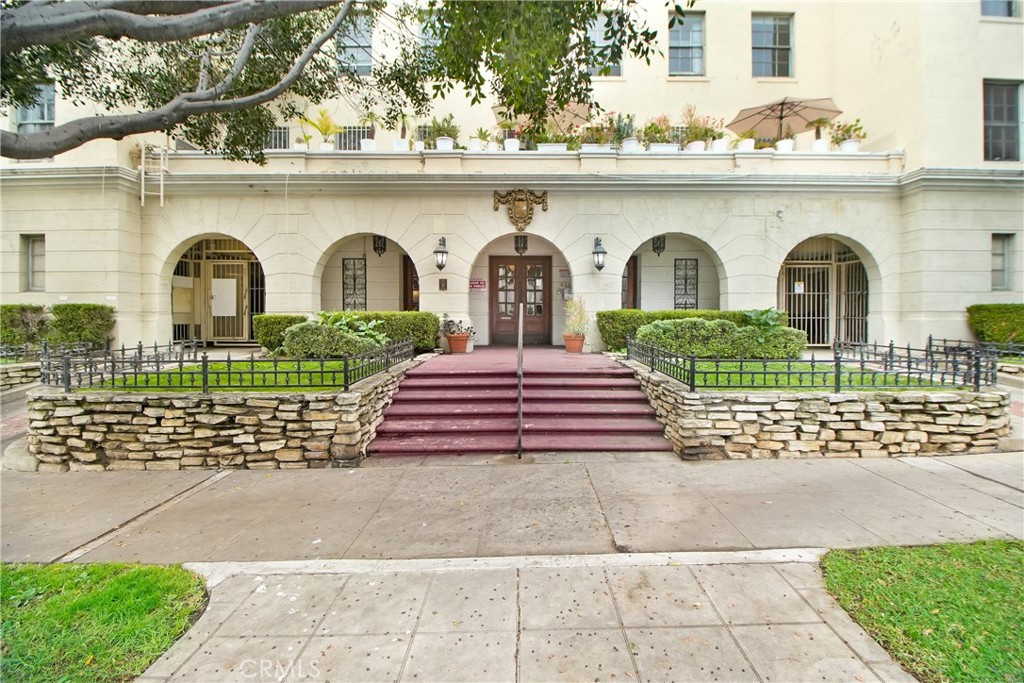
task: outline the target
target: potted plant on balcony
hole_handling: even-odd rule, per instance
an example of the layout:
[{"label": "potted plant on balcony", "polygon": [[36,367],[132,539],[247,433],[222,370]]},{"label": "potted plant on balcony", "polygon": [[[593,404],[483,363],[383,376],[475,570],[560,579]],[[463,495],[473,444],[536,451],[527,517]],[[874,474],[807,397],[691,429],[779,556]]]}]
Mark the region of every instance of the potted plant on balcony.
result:
[{"label": "potted plant on balcony", "polygon": [[566,301],[566,319],[563,336],[565,347],[567,353],[582,353],[585,340],[585,336],[589,326],[589,322],[584,300],[581,296],[575,295]]},{"label": "potted plant on balcony", "polygon": [[831,119],[824,117],[820,117],[807,122],[806,129],[814,129],[815,133],[815,138],[811,143],[811,152],[828,152],[830,148],[830,140],[826,139],[822,137],[822,131],[826,129],[830,126]]},{"label": "potted plant on balcony", "polygon": [[611,152],[615,133],[613,115],[609,113],[583,126],[579,132],[580,152]]},{"label": "potted plant on balcony", "polygon": [[755,130],[749,129],[738,134],[735,144],[736,150],[743,152],[754,151],[756,146],[756,138],[757,134]]},{"label": "potted plant on balcony", "polygon": [[454,354],[459,353],[466,353],[468,343],[474,332],[473,327],[465,325],[459,320],[454,320],[445,312],[442,317],[441,328],[441,333],[446,339],[448,343],[450,353]]},{"label": "potted plant on balcony", "polygon": [[779,152],[793,152],[795,145],[795,133],[792,128],[787,126],[782,137],[775,142],[775,149]]},{"label": "potted plant on balcony", "polygon": [[684,132],[682,140],[685,151],[692,152],[705,152],[708,142],[714,134],[714,128],[709,117],[698,115],[694,105],[690,104],[683,110],[683,118]]},{"label": "potted plant on balcony", "polygon": [[359,117],[359,125],[369,127],[367,137],[360,139],[360,149],[363,151],[374,151],[377,149],[375,137],[377,123],[381,123],[381,117],[374,112],[369,111]]},{"label": "potted plant on balcony", "polygon": [[433,118],[429,125],[428,146],[440,151],[450,151],[454,149],[456,142],[461,131],[460,127],[455,123],[453,114],[449,113],[441,119]]},{"label": "potted plant on balcony", "polygon": [[[399,112],[396,122],[399,128],[400,138],[393,141],[393,151],[410,151],[411,145],[411,140],[409,135],[409,131],[411,127],[412,119],[403,112]],[[388,129],[393,129],[393,124]]]},{"label": "potted plant on balcony", "polygon": [[309,150],[309,143],[313,136],[304,132],[302,135],[296,137],[292,146],[292,150],[305,151]]},{"label": "potted plant on balcony", "polygon": [[300,117],[301,123],[310,125],[315,130],[323,137],[319,147],[320,151],[330,151],[335,149],[334,139],[334,135],[342,130],[335,122],[326,109],[319,109],[317,118],[313,119],[305,116]]},{"label": "potted plant on balcony", "polygon": [[489,145],[490,135],[489,130],[481,126],[470,139],[469,150],[476,152],[483,151],[484,147]]},{"label": "potted plant on balcony", "polygon": [[831,140],[834,145],[838,146],[840,152],[855,152],[859,151],[859,145],[862,140],[866,139],[866,133],[861,125],[860,119],[858,118],[852,123],[843,123],[836,121],[831,122],[829,126],[831,134]]},{"label": "potted plant on balcony", "polygon": [[620,113],[616,115],[614,126],[614,141],[619,147],[621,152],[626,153],[633,153],[639,151],[640,146],[638,138],[636,137],[635,122],[635,115],[624,115]]},{"label": "potted plant on balcony", "polygon": [[646,123],[640,133],[640,139],[646,145],[649,152],[679,152],[679,144],[674,138],[670,119],[665,115],[660,115]]}]

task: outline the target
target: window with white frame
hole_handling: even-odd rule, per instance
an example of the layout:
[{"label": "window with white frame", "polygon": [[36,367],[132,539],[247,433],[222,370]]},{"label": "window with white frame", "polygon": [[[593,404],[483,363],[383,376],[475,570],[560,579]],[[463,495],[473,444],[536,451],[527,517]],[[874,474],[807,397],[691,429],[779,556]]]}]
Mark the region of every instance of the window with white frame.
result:
[{"label": "window with white frame", "polygon": [[438,35],[438,29],[434,21],[430,16],[428,12],[422,12],[420,15],[421,24],[419,37],[420,45],[425,48],[433,48],[440,44],[440,38]]},{"label": "window with white frame", "polygon": [[792,30],[793,16],[788,15],[752,14],[752,60],[754,77],[793,77],[792,52]]},{"label": "window with white frame", "polygon": [[1021,82],[1007,82],[985,81],[983,87],[984,133],[984,160],[1020,160],[1021,132],[1021,119],[1020,98]]},{"label": "window with white frame", "polygon": [[347,126],[335,135],[335,146],[337,150],[359,150],[361,147],[361,140],[370,137],[371,126]]},{"label": "window with white frame", "polygon": [[270,150],[281,149],[289,149],[289,131],[288,127],[282,126],[273,128],[268,134],[264,142],[264,149]]},{"label": "window with white frame", "polygon": [[[602,15],[593,22],[588,29],[588,38],[593,42],[595,49],[600,50],[608,46],[611,42],[605,36],[608,19],[608,15]],[[606,76],[617,77],[622,76],[622,71],[621,62],[608,62],[602,65],[592,66],[589,68],[590,76]]]},{"label": "window with white frame", "polygon": [[705,18],[703,14],[687,13],[684,20],[678,22],[669,30],[669,76],[705,76],[704,51],[704,43],[705,37],[704,24]]},{"label": "window with white frame", "polygon": [[1019,0],[981,0],[981,12],[983,16],[1000,17],[1020,17],[1020,4]]},{"label": "window with white frame", "polygon": [[45,239],[43,235],[23,235],[22,240],[24,267],[24,291],[45,291]]},{"label": "window with white frame", "polygon": [[372,27],[369,16],[365,14],[353,14],[351,22],[346,24],[339,34],[338,41],[338,55],[339,63],[346,69],[358,75],[367,76],[372,73]]},{"label": "window with white frame", "polygon": [[39,95],[37,101],[34,105],[17,107],[15,114],[16,132],[20,134],[35,133],[54,127],[55,113],[55,88],[53,84],[38,86]]},{"label": "window with white frame", "polygon": [[1010,288],[1012,265],[1012,250],[1014,234],[1006,234],[994,233],[992,236],[991,290],[1006,290]]}]

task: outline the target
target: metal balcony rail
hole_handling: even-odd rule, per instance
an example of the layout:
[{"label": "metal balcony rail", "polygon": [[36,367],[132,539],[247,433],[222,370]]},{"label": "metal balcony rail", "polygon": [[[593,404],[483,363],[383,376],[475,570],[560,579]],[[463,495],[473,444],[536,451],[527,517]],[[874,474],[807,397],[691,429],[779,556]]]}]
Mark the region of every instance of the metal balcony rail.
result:
[{"label": "metal balcony rail", "polygon": [[341,389],[346,391],[356,382],[385,371],[414,356],[413,339],[394,341],[383,347],[361,354],[319,359],[257,359],[253,353],[246,357],[232,358],[229,353],[224,360],[210,359],[208,353],[199,354],[197,345],[193,342],[146,347],[140,344],[133,348],[78,359],[67,354],[40,359],[42,383],[61,387],[66,391],[87,388],[106,390],[132,390],[147,389],[158,391],[190,390],[208,393],[214,390],[325,389]]},{"label": "metal balcony rail", "polygon": [[797,389],[839,392],[856,389],[969,387],[976,391],[996,383],[996,364],[994,356],[984,353],[959,353],[948,356],[923,349],[891,345],[837,344],[830,357],[822,358],[813,355],[809,360],[787,360],[698,358],[640,342],[632,338],[627,341],[627,357],[688,385],[691,391],[702,389]]},{"label": "metal balcony rail", "polygon": [[517,342],[517,458],[521,460],[523,451],[523,351],[524,329],[524,304],[519,302],[518,307]]}]

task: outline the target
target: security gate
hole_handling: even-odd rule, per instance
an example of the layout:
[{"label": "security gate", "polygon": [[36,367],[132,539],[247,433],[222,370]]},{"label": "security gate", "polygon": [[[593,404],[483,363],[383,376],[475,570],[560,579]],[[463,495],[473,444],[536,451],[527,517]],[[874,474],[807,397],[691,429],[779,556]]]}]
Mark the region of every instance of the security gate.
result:
[{"label": "security gate", "polygon": [[790,326],[806,332],[810,346],[829,346],[835,341],[866,342],[869,289],[866,271],[854,251],[837,240],[829,238],[812,238],[802,243],[792,250],[783,264],[778,283],[779,307],[787,312]]}]

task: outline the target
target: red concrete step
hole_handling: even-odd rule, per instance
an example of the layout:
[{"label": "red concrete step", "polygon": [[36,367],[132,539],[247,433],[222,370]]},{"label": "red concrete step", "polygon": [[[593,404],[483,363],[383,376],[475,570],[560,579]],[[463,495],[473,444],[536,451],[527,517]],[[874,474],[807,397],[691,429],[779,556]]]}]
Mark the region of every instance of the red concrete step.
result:
[{"label": "red concrete step", "polygon": [[[378,436],[372,443],[371,454],[382,458],[390,455],[486,454],[491,453],[514,453],[516,449],[516,434],[507,435],[446,435],[441,438],[426,436]],[[660,435],[629,435],[599,434],[589,435],[573,434],[568,436],[540,435],[524,435],[523,446],[525,452],[536,452],[627,451],[631,452],[672,451],[671,444]]]},{"label": "red concrete step", "polygon": [[422,416],[437,420],[445,416],[516,415],[517,411],[515,400],[503,402],[464,403],[460,404],[450,403],[444,405],[443,415],[439,414],[437,404],[430,402],[406,401],[399,401],[396,393],[396,401],[384,411],[386,420],[381,426],[386,423],[387,419],[402,417],[417,417]]},{"label": "red concrete step", "polygon": [[553,451],[569,452],[586,451],[672,451],[672,446],[661,434],[639,435],[593,434],[587,435],[574,433],[567,435],[524,435],[523,442],[524,451],[536,452]]},{"label": "red concrete step", "polygon": [[[573,416],[598,419],[613,416],[655,416],[655,410],[646,402],[589,403],[545,402],[535,402],[524,403],[524,416]],[[421,417],[437,420],[443,417],[516,415],[517,409],[514,401],[453,404],[449,403],[444,405],[444,416],[439,415],[437,404],[430,402],[402,402],[396,401],[384,411],[386,419],[408,417]]]},{"label": "red concrete step", "polygon": [[664,433],[664,426],[655,419],[646,417],[604,417],[600,419],[581,420],[577,418],[567,417],[537,417],[524,415],[524,433],[540,435],[563,434],[596,433],[612,432],[624,434],[649,433],[660,435]]},{"label": "red concrete step", "polygon": [[[465,435],[475,435],[491,433],[515,433],[517,429],[517,418],[513,414],[505,417],[481,416],[456,417],[444,420],[428,417],[390,417],[379,426],[377,434],[442,434],[457,433]],[[539,434],[618,432],[623,433],[663,433],[664,427],[656,420],[644,417],[613,417],[584,421],[572,418],[532,417],[524,415],[524,433]]]},{"label": "red concrete step", "polygon": [[[405,388],[403,385],[395,395],[395,402],[417,401],[430,402],[517,401],[517,391],[515,387],[507,388],[486,388],[472,387],[443,389],[439,388]],[[587,402],[648,401],[642,390],[635,388],[592,389],[567,387],[557,388],[524,388],[523,395],[524,401],[562,401]]]},{"label": "red concrete step", "polygon": [[[468,389],[481,388],[505,388],[518,386],[516,375],[508,376],[499,375],[487,376],[453,376],[423,377],[408,377],[401,384],[402,390],[415,389],[430,389],[460,387]],[[596,376],[564,378],[539,375],[525,375],[523,381],[524,387],[537,388],[549,387],[598,389],[599,388],[634,388],[638,385],[635,379],[624,377],[606,377]]]}]

